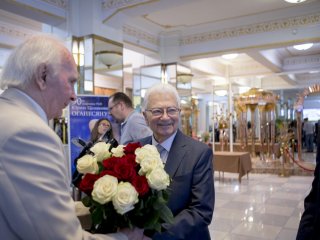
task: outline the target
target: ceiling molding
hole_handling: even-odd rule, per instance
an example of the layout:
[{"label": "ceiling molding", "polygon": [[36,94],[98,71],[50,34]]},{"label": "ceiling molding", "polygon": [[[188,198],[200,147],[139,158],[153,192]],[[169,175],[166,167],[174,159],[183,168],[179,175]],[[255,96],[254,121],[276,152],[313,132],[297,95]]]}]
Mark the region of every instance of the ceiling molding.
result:
[{"label": "ceiling molding", "polygon": [[[42,4],[37,3],[39,4],[24,2],[20,2],[11,0],[7,0],[7,2],[13,6],[15,6],[24,10],[25,11],[33,11],[49,16],[61,19],[65,19],[66,18],[66,14],[68,2],[68,0],[41,0]],[[49,5],[51,5],[51,9],[50,7]]]},{"label": "ceiling molding", "polygon": [[47,3],[48,4],[53,5],[62,9],[66,10],[68,4],[68,0],[40,0]]},{"label": "ceiling molding", "polygon": [[228,38],[232,38],[241,36],[262,33],[276,31],[293,28],[295,27],[299,27],[318,24],[320,23],[320,14],[314,14],[312,15],[308,15],[273,21],[262,23],[255,24],[244,26],[218,31],[195,34],[183,37],[180,41],[180,46],[206,42],[211,41],[219,40]]},{"label": "ceiling molding", "polygon": [[138,40],[147,42],[157,46],[159,45],[159,41],[157,37],[151,34],[141,30],[128,25],[124,25],[122,29],[124,34],[131,36],[137,39]]},{"label": "ceiling molding", "polygon": [[0,22],[0,31],[1,35],[6,36],[4,35],[9,36],[11,37],[24,39],[32,35],[32,33],[27,31],[23,31],[22,29],[15,28],[14,26],[10,25],[4,24]]},{"label": "ceiling molding", "polygon": [[139,4],[148,2],[151,0],[103,0],[102,3],[102,8],[105,10],[111,10],[128,7],[134,6]]},{"label": "ceiling molding", "polygon": [[307,70],[310,68],[319,68],[320,66],[320,55],[311,55],[307,56],[302,56],[292,57],[284,59],[283,70],[288,71],[295,69],[304,69],[308,68]]},{"label": "ceiling molding", "polygon": [[113,0],[103,0],[101,4],[102,4],[102,9],[104,10],[104,14],[102,22],[105,24],[119,13],[123,12],[124,10],[129,9],[135,8],[138,6],[152,3],[153,2],[160,1],[158,0],[117,0],[119,1]]}]

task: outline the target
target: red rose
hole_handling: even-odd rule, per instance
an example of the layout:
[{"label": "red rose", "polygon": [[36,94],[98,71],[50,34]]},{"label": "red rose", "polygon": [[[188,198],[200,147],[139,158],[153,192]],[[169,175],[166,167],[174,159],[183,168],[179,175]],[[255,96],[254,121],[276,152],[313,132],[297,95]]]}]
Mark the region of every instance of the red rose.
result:
[{"label": "red rose", "polygon": [[114,165],[116,165],[118,163],[119,159],[118,157],[110,157],[110,158],[103,160],[102,163],[103,167],[108,170],[112,170],[114,169]]},{"label": "red rose", "polygon": [[80,183],[79,186],[79,190],[86,193],[87,195],[91,195],[92,189],[93,191],[93,186],[96,180],[100,177],[99,175],[87,173],[83,178]]},{"label": "red rose", "polygon": [[116,177],[118,180],[120,178],[119,174],[112,170],[104,170],[100,173],[99,177],[103,177],[105,175],[110,175]]},{"label": "red rose", "polygon": [[125,157],[128,164],[130,164],[135,167],[137,166],[137,164],[135,160],[136,160],[136,156],[133,154],[127,154]]},{"label": "red rose", "polygon": [[143,196],[149,192],[149,186],[147,180],[145,176],[141,176],[137,175],[132,181],[132,185],[134,186],[136,190],[139,194],[141,196]]},{"label": "red rose", "polygon": [[124,148],[124,149],[125,154],[132,153],[133,155],[136,149],[141,147],[141,144],[138,142],[134,142],[132,143],[128,143]]},{"label": "red rose", "polygon": [[[115,164],[114,169],[115,174],[118,176],[119,176],[118,179],[124,181],[130,181],[136,174],[136,172],[133,166],[132,165],[120,160],[118,163],[119,164]],[[122,160],[124,160],[123,158]]]}]

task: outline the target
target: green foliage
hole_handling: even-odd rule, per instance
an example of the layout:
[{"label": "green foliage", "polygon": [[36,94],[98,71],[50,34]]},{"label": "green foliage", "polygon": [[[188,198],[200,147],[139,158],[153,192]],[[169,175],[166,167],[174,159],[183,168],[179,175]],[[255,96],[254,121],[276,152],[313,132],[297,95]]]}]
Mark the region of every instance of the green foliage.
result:
[{"label": "green foliage", "polygon": [[92,227],[91,232],[98,233],[105,233],[116,232],[120,228],[127,228],[125,227],[133,228],[134,226],[154,231],[161,232],[162,229],[161,226],[162,223],[173,223],[174,217],[170,209],[166,205],[169,197],[168,192],[164,190],[160,191],[151,190],[149,195],[139,199],[139,201],[134,207],[134,209],[128,212],[123,215],[118,214],[115,210],[111,202],[106,204],[102,205],[96,202],[87,196],[82,199],[82,203],[87,207],[91,207],[90,208],[92,223]]},{"label": "green foliage", "polygon": [[202,133],[201,137],[203,142],[206,143],[210,140],[210,133],[209,132],[206,132]]}]

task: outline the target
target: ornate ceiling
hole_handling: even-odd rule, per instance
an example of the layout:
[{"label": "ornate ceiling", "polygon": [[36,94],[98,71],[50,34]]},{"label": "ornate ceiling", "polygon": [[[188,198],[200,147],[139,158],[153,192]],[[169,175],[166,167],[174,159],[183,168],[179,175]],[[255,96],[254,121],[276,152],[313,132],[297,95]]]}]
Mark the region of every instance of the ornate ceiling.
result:
[{"label": "ornate ceiling", "polygon": [[[311,0],[298,4],[292,4],[278,0],[259,1],[245,0],[106,0],[85,1],[49,0],[30,1],[14,0],[1,0],[0,9],[0,46],[3,50],[0,54],[6,56],[7,50],[15,46],[27,36],[44,30],[58,33],[65,32],[78,36],[94,33],[116,41],[123,41],[125,48],[138,50],[145,55],[165,63],[176,62],[191,69],[193,76],[192,80],[194,93],[200,93],[211,92],[213,87],[217,89],[225,89],[226,79],[231,79],[235,94],[242,87],[259,87],[269,90],[289,91],[291,95],[293,90],[301,90],[320,81],[320,0]],[[313,47],[306,51],[297,51],[291,46],[307,42],[314,42]],[[229,62],[222,59],[220,54],[238,52],[239,57]],[[124,65],[134,65],[129,58]]]}]

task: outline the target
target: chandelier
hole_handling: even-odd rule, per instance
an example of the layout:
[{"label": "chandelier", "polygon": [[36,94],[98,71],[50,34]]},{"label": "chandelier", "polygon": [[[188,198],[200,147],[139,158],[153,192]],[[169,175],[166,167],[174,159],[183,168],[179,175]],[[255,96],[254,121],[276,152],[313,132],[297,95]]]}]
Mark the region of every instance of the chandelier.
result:
[{"label": "chandelier", "polygon": [[255,104],[259,105],[274,104],[278,101],[279,97],[280,96],[276,95],[273,93],[272,92],[257,88],[251,88],[250,90],[240,95],[236,100],[238,104],[243,105],[241,104],[248,105]]}]

